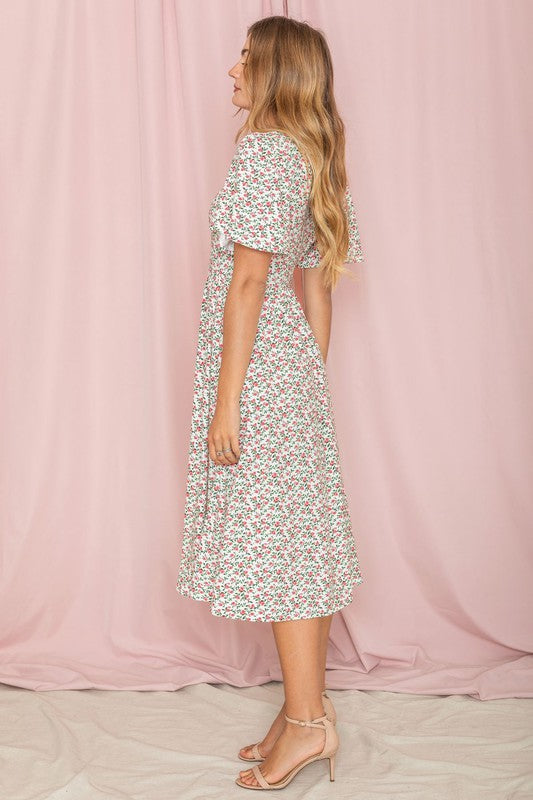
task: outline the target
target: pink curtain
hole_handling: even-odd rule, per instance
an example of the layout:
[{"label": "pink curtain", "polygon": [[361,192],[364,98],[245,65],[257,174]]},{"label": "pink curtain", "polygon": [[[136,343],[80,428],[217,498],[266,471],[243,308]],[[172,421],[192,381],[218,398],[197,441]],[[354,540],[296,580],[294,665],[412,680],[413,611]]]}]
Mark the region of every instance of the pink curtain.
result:
[{"label": "pink curtain", "polygon": [[209,257],[208,206],[225,177],[240,119],[233,116],[231,67],[237,59],[251,21],[277,12],[306,20],[325,31],[333,54],[337,100],[347,126],[347,163],[367,262],[353,267],[358,281],[343,280],[334,296],[334,318],[328,365],[345,479],[365,582],[354,591],[354,603],[334,617],[328,661],[330,687],[444,694],[465,693],[484,699],[533,695],[531,491],[533,371],[531,367],[532,315],[533,194],[531,137],[533,65],[530,45],[533,5],[527,0],[418,0],[261,2],[91,0],[87,2],[16,0],[2,3],[0,34],[1,125],[0,250],[1,610],[0,681],[30,689],[109,688],[169,690],[200,681],[248,685],[281,678],[270,625],[213,618],[206,604],[180,597],[175,590],[184,497],[198,313]]}]

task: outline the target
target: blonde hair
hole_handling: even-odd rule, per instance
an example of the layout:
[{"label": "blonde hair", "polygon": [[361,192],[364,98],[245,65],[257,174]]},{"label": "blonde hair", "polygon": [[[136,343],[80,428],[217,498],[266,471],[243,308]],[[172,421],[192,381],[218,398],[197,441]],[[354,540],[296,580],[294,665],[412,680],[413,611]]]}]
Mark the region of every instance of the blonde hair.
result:
[{"label": "blonde hair", "polygon": [[311,170],[310,207],[315,226],[317,248],[319,252],[324,285],[334,289],[342,273],[352,275],[344,266],[349,248],[349,224],[345,202],[347,179],[345,164],[345,126],[337,110],[333,89],[333,67],[329,48],[323,33],[306,23],[282,16],[269,16],[253,23],[247,30],[250,40],[250,46],[243,72],[251,104],[248,117],[237,133],[236,142],[244,134],[254,131],[279,130],[294,140]]}]

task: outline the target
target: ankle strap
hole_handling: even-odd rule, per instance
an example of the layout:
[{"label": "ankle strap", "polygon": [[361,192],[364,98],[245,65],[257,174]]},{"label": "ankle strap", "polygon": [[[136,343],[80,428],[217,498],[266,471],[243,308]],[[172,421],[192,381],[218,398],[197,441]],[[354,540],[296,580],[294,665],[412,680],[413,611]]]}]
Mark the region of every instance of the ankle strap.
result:
[{"label": "ankle strap", "polygon": [[285,714],[285,720],[301,726],[307,726],[311,727],[324,728],[325,724],[325,720],[328,719],[327,715],[324,715],[314,719],[315,720],[304,720],[294,719],[289,717]]}]

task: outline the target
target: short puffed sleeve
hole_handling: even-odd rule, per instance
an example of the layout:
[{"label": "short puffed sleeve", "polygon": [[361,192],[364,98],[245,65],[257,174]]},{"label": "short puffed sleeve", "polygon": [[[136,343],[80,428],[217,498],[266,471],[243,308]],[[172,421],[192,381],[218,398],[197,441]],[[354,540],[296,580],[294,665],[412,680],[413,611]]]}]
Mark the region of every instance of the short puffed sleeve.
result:
[{"label": "short puffed sleeve", "polygon": [[299,236],[305,207],[305,197],[302,193],[302,160],[298,149],[292,140],[276,131],[250,132],[241,139],[231,165],[227,189],[219,217],[220,238],[218,243],[225,249],[232,250],[235,241],[257,250],[286,255],[292,253]]},{"label": "short puffed sleeve", "polygon": [[[349,245],[345,263],[361,262],[365,260],[362,249],[353,199],[348,186],[345,193],[345,202],[349,233]],[[320,254],[315,241],[313,242],[306,251],[299,263],[299,268],[314,268],[319,266],[320,258]]]}]

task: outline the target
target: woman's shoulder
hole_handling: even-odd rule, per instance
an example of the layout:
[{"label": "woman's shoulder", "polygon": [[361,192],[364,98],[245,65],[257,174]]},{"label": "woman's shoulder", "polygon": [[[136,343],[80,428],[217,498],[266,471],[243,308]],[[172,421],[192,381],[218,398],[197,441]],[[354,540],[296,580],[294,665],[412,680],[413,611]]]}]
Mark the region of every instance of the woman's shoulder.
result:
[{"label": "woman's shoulder", "polygon": [[295,140],[283,131],[276,129],[270,129],[263,131],[250,131],[245,134],[239,139],[238,146],[245,144],[250,145],[250,144],[270,146],[279,146],[291,144],[296,145]]},{"label": "woman's shoulder", "polygon": [[295,140],[283,131],[273,129],[265,131],[251,131],[242,136],[237,144],[236,159],[242,163],[251,161],[257,164],[268,165],[287,172],[297,171],[307,173],[306,162]]},{"label": "woman's shoulder", "polygon": [[240,138],[237,145],[237,151],[243,153],[267,153],[279,155],[284,155],[287,157],[299,155],[300,151],[297,144],[293,138],[284,132],[276,129],[264,131],[252,131],[247,133]]}]

